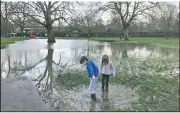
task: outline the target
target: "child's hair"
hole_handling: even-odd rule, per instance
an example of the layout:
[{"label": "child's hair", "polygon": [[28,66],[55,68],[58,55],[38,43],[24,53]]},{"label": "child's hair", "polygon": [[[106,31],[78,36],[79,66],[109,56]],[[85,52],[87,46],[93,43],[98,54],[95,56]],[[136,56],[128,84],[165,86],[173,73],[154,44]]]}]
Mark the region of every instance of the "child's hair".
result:
[{"label": "child's hair", "polygon": [[102,57],[102,64],[108,64],[109,63],[109,59],[108,55],[104,54]]},{"label": "child's hair", "polygon": [[82,56],[80,60],[80,64],[81,64],[85,61],[88,61],[88,58],[86,56]]}]

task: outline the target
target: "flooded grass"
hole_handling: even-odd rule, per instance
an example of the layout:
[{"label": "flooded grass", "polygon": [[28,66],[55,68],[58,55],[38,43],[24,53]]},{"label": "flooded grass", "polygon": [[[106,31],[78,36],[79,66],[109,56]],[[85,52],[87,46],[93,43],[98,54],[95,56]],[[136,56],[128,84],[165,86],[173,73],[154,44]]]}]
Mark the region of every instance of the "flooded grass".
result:
[{"label": "flooded grass", "polygon": [[[124,43],[146,43],[153,44],[157,44],[161,46],[170,47],[174,47],[179,48],[179,38],[169,37],[131,37],[130,36],[129,41],[120,40],[120,38],[118,37],[91,37],[90,40],[100,41],[109,42]],[[55,39],[78,39],[76,40],[83,39],[88,39],[85,37],[67,37],[61,38],[63,37],[58,37]]]},{"label": "flooded grass", "polygon": [[[4,79],[15,75],[20,76],[24,75],[29,77],[33,80],[42,99],[51,109],[51,111],[179,111],[179,74],[177,73],[179,70],[179,50],[174,48],[163,48],[152,45],[131,43],[120,44],[116,43],[103,43],[95,41],[75,40],[59,40],[51,47],[47,47],[46,39],[35,39],[26,41],[23,43],[17,43],[10,45],[7,49],[2,49],[1,61],[1,67],[2,79]],[[79,58],[83,55],[89,55],[88,57],[96,62],[99,67],[101,57],[105,52],[109,53],[111,60],[116,68],[116,77],[110,77],[108,91],[102,91],[101,86],[101,74],[98,79],[96,89],[98,101],[94,103],[91,101],[88,89],[89,85],[89,81],[85,67],[79,64]],[[31,48],[32,44],[36,44],[33,49]]]},{"label": "flooded grass", "polygon": [[[127,58],[125,59],[121,58],[120,65],[116,63],[116,77],[110,77],[110,86],[109,90],[112,96],[108,96],[111,100],[111,107],[101,108],[96,107],[96,111],[153,111],[179,111],[179,83],[178,74],[173,73],[173,69],[178,69],[179,65],[178,64],[178,58],[170,58],[167,57],[163,58],[150,58],[146,59],[132,58]],[[56,81],[59,87],[63,87],[68,90],[71,90],[72,94],[75,88],[79,91],[78,97],[76,98],[81,98],[81,91],[83,94],[88,96],[88,90],[89,81],[87,78],[87,73],[80,70],[75,71],[69,71],[63,74],[59,74]],[[98,79],[97,86],[97,91],[98,97],[101,97],[101,74]],[[134,100],[136,101],[132,101],[132,107],[127,107],[123,108],[122,105],[126,103],[131,102],[131,98],[138,98]],[[130,94],[133,97],[127,97],[127,102],[125,102],[125,97]],[[104,105],[95,105],[98,106],[103,106],[103,107],[107,106],[104,101]],[[84,108],[80,109],[76,108],[81,111],[88,110]],[[78,99],[73,98],[78,102],[83,101]],[[69,104],[72,104],[73,102],[69,100]],[[116,104],[122,107],[115,107]],[[118,101],[119,96],[122,98]],[[120,90],[119,94],[116,90]],[[136,92],[131,94],[133,90]],[[82,97],[87,99],[90,97]],[[90,101],[86,100],[86,104]],[[103,99],[100,100],[103,102]],[[85,88],[83,89],[80,88]],[[71,98],[73,97],[68,97]]]},{"label": "flooded grass", "polygon": [[57,79],[56,80],[57,84],[69,90],[79,86],[82,85],[88,85],[89,83],[88,76],[87,78],[87,73],[85,72],[80,71],[76,70],[77,71],[72,70],[70,71],[69,69],[69,71],[65,73],[61,73],[57,75]]},{"label": "flooded grass", "polygon": [[131,37],[130,36],[129,41],[120,40],[120,39],[119,37],[115,38],[108,37],[108,38],[103,37],[101,38],[97,37],[95,38],[91,38],[91,40],[102,41],[110,42],[125,43],[125,42],[128,43],[128,42],[131,43],[135,42],[140,43],[144,43],[157,44],[163,46],[174,47],[179,48],[179,38],[174,38],[170,37],[164,38],[166,37]]}]

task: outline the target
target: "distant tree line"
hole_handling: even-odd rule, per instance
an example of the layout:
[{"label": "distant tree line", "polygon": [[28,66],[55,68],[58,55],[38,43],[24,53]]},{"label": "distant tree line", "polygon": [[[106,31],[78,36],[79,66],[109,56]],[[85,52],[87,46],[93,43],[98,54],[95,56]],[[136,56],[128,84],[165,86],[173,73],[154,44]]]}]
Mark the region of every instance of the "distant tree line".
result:
[{"label": "distant tree line", "polygon": [[[62,1],[50,2],[37,2],[1,2],[1,36],[7,37],[18,28],[21,30],[17,35],[23,36],[28,34],[24,32],[25,27],[33,25],[39,26],[40,25],[44,28],[46,32],[34,31],[37,36],[48,36],[48,42],[55,42],[55,37],[64,37],[68,36],[81,37],[118,37],[128,40],[128,37],[179,37],[179,15],[178,8],[174,5],[167,2],[123,2],[118,1],[110,2],[88,2],[89,4],[84,3],[86,2],[68,2]],[[107,21],[106,25],[102,19],[102,14],[108,12],[109,12],[111,16],[108,23]],[[76,7],[83,8],[80,10],[76,8]]]}]

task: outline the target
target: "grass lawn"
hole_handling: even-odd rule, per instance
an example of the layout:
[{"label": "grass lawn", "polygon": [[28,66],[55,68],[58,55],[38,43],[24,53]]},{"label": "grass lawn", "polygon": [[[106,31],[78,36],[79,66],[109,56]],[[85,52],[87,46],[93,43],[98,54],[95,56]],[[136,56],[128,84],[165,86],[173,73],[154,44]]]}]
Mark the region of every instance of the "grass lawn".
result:
[{"label": "grass lawn", "polygon": [[30,39],[31,38],[23,37],[10,37],[8,38],[1,38],[1,49],[4,48],[9,44],[15,43],[15,41],[21,41]]},{"label": "grass lawn", "polygon": [[[129,38],[129,41],[120,40],[120,38],[118,37],[112,37],[114,38],[108,37],[93,37],[91,38],[90,39],[90,40],[103,41],[111,42],[120,43],[130,43],[134,42],[141,43],[151,43],[160,45],[164,46],[175,47],[179,48],[179,38],[170,38],[166,39],[165,37],[141,37]],[[9,38],[1,38],[1,49],[6,47],[9,44],[15,43],[15,41],[20,41],[30,39],[26,37],[25,38],[23,37],[11,37]],[[88,38],[80,37],[64,37],[66,38],[58,37],[54,37],[57,39],[76,39],[74,40],[82,39],[86,39]]]},{"label": "grass lawn", "polygon": [[[140,43],[148,43],[157,44],[161,46],[163,46],[174,47],[179,48],[179,38],[174,38],[170,37],[169,36],[167,40],[166,37],[139,37],[129,38],[129,41],[120,40],[120,38],[118,37],[112,37],[114,38],[110,37],[91,37],[90,40],[101,41],[111,42],[120,43],[135,43],[133,42]],[[73,39],[77,40],[82,39],[86,39],[88,38],[82,37],[63,37],[65,38],[59,37],[54,37],[57,39]]]},{"label": "grass lawn", "polygon": [[114,42],[112,41],[120,43],[127,42],[132,42],[145,43],[149,43],[158,44],[166,46],[177,47],[178,49],[179,45],[179,38],[169,38],[167,39],[163,37],[164,38],[160,37],[138,37],[134,38],[129,38],[129,41],[120,40],[119,38],[91,38],[92,40],[103,41]]},{"label": "grass lawn", "polygon": [[84,37],[55,37],[55,39],[59,39],[70,40],[85,40],[89,38]]}]

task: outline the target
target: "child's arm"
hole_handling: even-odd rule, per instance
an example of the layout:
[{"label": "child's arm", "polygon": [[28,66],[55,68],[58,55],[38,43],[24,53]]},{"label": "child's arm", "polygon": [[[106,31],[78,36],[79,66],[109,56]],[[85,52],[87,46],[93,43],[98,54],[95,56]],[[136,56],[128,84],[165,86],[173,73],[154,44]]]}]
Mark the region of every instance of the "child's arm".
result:
[{"label": "child's arm", "polygon": [[87,67],[89,78],[92,78],[94,75],[94,70],[92,64],[93,63],[89,63],[88,62]]},{"label": "child's arm", "polygon": [[113,63],[111,62],[110,66],[111,66],[113,77],[115,77],[115,69]]}]

